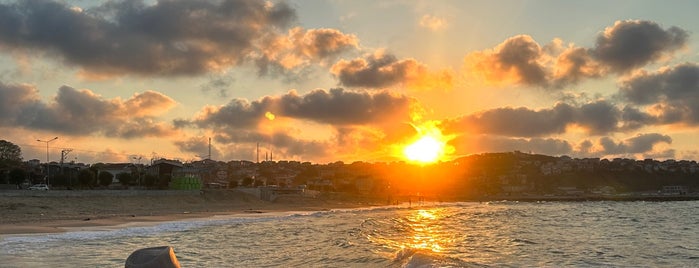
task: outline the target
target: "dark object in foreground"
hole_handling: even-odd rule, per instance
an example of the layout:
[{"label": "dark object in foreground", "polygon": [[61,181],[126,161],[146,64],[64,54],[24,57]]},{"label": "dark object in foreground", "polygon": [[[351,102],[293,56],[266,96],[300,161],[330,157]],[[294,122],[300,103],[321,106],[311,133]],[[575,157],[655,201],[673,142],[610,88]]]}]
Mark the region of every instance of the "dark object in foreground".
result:
[{"label": "dark object in foreground", "polygon": [[168,246],[145,248],[137,250],[130,254],[126,260],[125,267],[128,268],[180,268],[180,265],[175,255],[172,247]]}]

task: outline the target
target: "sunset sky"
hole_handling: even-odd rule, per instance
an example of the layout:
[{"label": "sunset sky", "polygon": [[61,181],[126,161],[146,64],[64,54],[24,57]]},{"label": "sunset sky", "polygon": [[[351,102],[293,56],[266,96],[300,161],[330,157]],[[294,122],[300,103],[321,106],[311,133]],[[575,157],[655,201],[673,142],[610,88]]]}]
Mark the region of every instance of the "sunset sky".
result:
[{"label": "sunset sky", "polygon": [[371,162],[405,160],[403,149],[428,134],[444,145],[439,159],[447,160],[476,153],[518,151],[559,156],[612,158],[616,157],[699,160],[699,18],[699,1],[370,1],[366,0],[296,1],[206,1],[200,0],[134,1],[37,1],[0,1],[0,138],[21,146],[24,159],[46,160],[46,143],[37,141],[60,137],[49,143],[51,161],[59,161],[61,149],[72,149],[66,160],[89,163],[148,161],[154,157],[193,161],[207,157],[210,137],[212,160],[255,160],[258,142],[262,159],[270,151],[276,160],[310,161],[316,163],[366,161]]}]

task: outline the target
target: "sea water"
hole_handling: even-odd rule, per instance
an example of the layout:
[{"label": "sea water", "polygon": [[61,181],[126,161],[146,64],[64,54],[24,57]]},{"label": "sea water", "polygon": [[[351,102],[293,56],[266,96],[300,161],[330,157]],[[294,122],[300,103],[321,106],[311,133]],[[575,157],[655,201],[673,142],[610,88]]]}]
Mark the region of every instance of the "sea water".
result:
[{"label": "sea water", "polygon": [[314,212],[293,212],[222,216],[212,218],[161,223],[156,225],[135,227],[123,226],[113,229],[19,236],[6,236],[0,239],[0,267],[123,267],[129,254],[138,248],[168,245],[173,247],[182,267],[563,267],[699,267],[699,201],[665,202],[601,202],[504,202],[426,203],[417,205],[334,210]]}]

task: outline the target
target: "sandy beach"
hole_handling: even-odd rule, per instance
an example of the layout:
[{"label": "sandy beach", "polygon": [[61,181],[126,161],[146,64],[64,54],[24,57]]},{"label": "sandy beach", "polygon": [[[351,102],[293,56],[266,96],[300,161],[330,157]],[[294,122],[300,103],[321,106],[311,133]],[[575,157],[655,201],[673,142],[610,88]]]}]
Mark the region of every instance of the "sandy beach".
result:
[{"label": "sandy beach", "polygon": [[353,196],[326,194],[314,197],[302,196],[284,196],[272,201],[263,201],[252,195],[236,190],[174,191],[58,191],[45,192],[31,191],[8,191],[0,192],[0,235],[44,233],[114,228],[123,225],[142,225],[193,218],[204,218],[219,215],[229,215],[249,213],[261,213],[277,211],[317,211],[338,208],[363,207],[382,204],[377,200]]}]

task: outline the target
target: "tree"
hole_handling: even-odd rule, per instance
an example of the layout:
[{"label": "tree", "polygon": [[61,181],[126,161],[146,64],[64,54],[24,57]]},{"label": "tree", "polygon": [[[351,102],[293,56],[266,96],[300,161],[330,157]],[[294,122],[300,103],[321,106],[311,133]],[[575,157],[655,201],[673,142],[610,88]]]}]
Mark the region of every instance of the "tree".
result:
[{"label": "tree", "polygon": [[52,175],[50,182],[52,186],[69,186],[68,183],[68,176],[64,174],[59,174],[55,175]]},{"label": "tree", "polygon": [[116,175],[116,179],[119,180],[120,184],[126,186],[131,185],[134,180],[134,177],[129,173],[120,173]]},{"label": "tree", "polygon": [[93,187],[95,180],[95,176],[93,172],[91,170],[87,169],[81,169],[78,175],[78,180],[81,186]]},{"label": "tree", "polygon": [[158,178],[156,175],[150,174],[146,174],[144,178],[144,182],[145,186],[150,187],[156,186],[155,185],[156,183]]},{"label": "tree", "polygon": [[247,176],[242,179],[242,186],[249,187],[253,184],[253,178],[249,176]]},{"label": "tree", "polygon": [[113,181],[114,176],[109,172],[104,171],[99,173],[98,178],[99,184],[102,186],[109,186]]},{"label": "tree", "polygon": [[9,173],[10,182],[11,184],[15,184],[19,186],[22,182],[24,182],[27,177],[27,173],[24,169],[18,168],[13,168]]},{"label": "tree", "polygon": [[22,161],[22,155],[20,147],[12,143],[5,140],[0,140],[0,168],[16,167],[20,165]]}]

